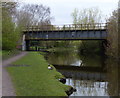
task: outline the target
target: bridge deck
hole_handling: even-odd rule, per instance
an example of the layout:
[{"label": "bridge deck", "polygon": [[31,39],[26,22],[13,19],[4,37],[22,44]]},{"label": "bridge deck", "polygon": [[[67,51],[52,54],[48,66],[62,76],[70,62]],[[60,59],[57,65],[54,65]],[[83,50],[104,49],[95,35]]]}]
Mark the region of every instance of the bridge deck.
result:
[{"label": "bridge deck", "polygon": [[89,39],[87,40],[91,39],[95,40],[93,39],[99,39],[97,40],[102,39],[106,39],[107,35],[107,33],[106,29],[102,29],[102,30],[97,29],[95,30],[55,30],[51,31],[53,30],[48,31],[44,30],[45,31],[31,31],[27,32],[29,31],[23,32],[26,34],[26,38],[24,39],[29,40],[74,40],[72,39],[76,40]]},{"label": "bridge deck", "polygon": [[25,39],[28,40],[82,40],[89,39],[87,40],[94,39],[92,40],[96,39],[95,40],[99,39],[97,40],[102,39],[106,39],[107,35],[106,24],[93,24],[95,25],[91,24],[74,24],[70,25],[56,26],[50,25],[46,25],[27,27],[26,30],[23,31],[26,36]]},{"label": "bridge deck", "polygon": [[26,46],[27,51],[30,46],[30,41],[34,41],[35,40],[39,41],[44,40],[44,41],[55,40],[106,40],[107,34],[107,25],[105,24],[73,24],[71,25],[56,26],[50,25],[43,25],[28,27],[22,32],[24,32],[23,43],[23,48],[24,46],[23,50],[24,50]]}]

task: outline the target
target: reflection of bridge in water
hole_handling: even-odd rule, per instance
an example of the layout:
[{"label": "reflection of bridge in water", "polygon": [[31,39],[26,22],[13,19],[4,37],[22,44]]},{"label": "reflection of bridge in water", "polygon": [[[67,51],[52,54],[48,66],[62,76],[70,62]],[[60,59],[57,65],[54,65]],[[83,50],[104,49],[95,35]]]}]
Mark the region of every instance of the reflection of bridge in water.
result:
[{"label": "reflection of bridge in water", "polygon": [[23,50],[30,50],[31,42],[35,43],[37,47],[39,45],[39,41],[43,41],[60,40],[106,40],[107,34],[108,33],[107,28],[107,24],[98,23],[96,24],[75,24],[59,26],[50,25],[46,25],[34,26],[28,27],[22,32],[24,32],[23,39]]},{"label": "reflection of bridge in water", "polygon": [[100,81],[98,82],[102,81],[100,82],[105,81],[106,81],[106,71],[102,69],[104,68],[98,67],[85,67],[81,66],[83,67],[77,66],[69,66],[63,65],[65,66],[58,65],[54,65],[55,68],[67,78],[72,78],[78,80],[76,79],[81,80],[89,80]]}]

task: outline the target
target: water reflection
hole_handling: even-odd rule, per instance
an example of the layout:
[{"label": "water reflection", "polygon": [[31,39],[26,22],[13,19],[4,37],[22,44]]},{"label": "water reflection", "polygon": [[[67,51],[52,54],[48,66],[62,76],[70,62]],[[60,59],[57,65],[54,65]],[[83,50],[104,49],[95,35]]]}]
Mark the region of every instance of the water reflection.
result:
[{"label": "water reflection", "polygon": [[67,51],[59,51],[47,53],[47,55],[45,55],[45,59],[47,59],[47,60],[50,64],[57,65],[67,65],[71,66],[69,65],[74,66],[87,66],[94,67],[99,66],[100,68],[103,62],[103,58],[101,58],[101,57],[97,55],[93,55],[89,57],[90,56],[83,56],[78,54],[77,51],[71,51],[65,50]]},{"label": "water reflection", "polygon": [[78,90],[76,91],[78,92],[74,92],[71,96],[104,96],[102,95],[106,96],[108,95],[107,92],[107,84],[109,83],[105,82],[99,82],[88,80],[83,80],[79,81],[81,80],[72,79],[68,78],[70,79],[67,79],[67,83],[65,84],[70,85],[71,85]]},{"label": "water reflection", "polygon": [[109,95],[114,96],[118,96],[119,92],[118,91],[119,88],[117,87],[119,87],[118,82],[119,84],[118,79],[119,79],[118,75],[119,71],[118,72],[119,68],[118,69],[119,66],[117,61],[110,58],[108,59],[107,59],[106,63],[107,67],[106,65],[107,69],[107,74],[108,88],[107,86],[108,90],[107,91]]},{"label": "water reflection", "polygon": [[[71,52],[70,51],[57,51],[57,52],[51,52],[51,53],[49,53],[45,56],[45,59],[47,59],[49,63],[54,65],[75,65],[77,61],[78,62],[79,61],[78,56],[75,51],[71,51]],[[79,62],[77,66],[79,66]],[[74,64],[75,63],[75,64]]]},{"label": "water reflection", "polygon": [[112,59],[108,58],[105,62],[105,57],[96,55],[88,56],[84,56],[78,55],[80,54],[75,51],[63,51],[59,52],[60,51],[56,52],[52,52],[45,55],[46,60],[51,64],[55,66],[58,71],[64,75],[67,79],[66,85],[70,85],[77,89],[77,92],[75,92],[70,96],[117,96],[118,94],[118,63]]}]

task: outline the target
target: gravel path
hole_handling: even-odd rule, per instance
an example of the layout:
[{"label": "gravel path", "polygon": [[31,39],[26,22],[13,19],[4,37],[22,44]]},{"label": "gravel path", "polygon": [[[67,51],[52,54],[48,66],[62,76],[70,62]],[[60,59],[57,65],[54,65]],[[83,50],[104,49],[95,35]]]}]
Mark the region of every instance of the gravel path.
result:
[{"label": "gravel path", "polygon": [[13,57],[2,62],[2,96],[16,96],[15,91],[13,87],[13,85],[11,81],[10,75],[8,73],[5,68],[7,66],[11,63],[19,59],[27,54],[27,52],[22,52],[16,56]]}]

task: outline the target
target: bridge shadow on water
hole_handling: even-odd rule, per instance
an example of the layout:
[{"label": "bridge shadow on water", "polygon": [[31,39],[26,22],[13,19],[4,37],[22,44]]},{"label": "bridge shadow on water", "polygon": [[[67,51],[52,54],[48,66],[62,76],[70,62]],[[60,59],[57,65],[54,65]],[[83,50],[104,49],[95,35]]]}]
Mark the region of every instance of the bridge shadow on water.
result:
[{"label": "bridge shadow on water", "polygon": [[55,68],[62,74],[66,77],[66,84],[71,86],[77,89],[78,90],[71,95],[72,96],[118,96],[118,89],[119,91],[118,84],[118,63],[112,59],[108,58],[106,59],[102,56],[95,55],[93,56],[89,56],[85,57],[78,54],[78,52],[74,51],[63,51],[61,52],[54,52],[48,53],[45,55],[45,59],[49,62],[47,63],[54,65]]}]

